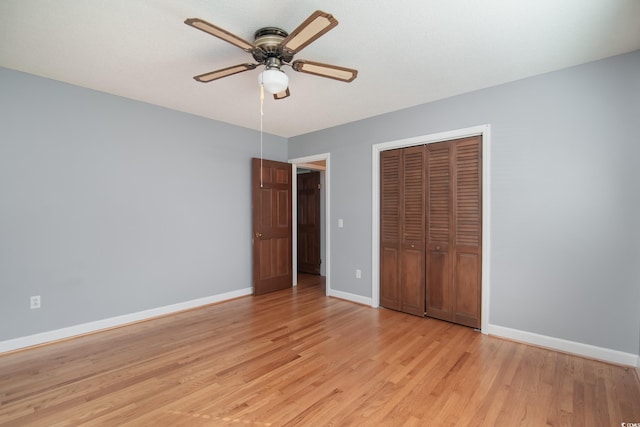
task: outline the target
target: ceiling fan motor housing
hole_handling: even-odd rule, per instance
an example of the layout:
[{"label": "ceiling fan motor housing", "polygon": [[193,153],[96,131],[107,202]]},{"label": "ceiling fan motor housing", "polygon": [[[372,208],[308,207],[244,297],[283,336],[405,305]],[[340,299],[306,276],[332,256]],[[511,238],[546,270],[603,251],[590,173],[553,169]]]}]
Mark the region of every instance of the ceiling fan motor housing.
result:
[{"label": "ceiling fan motor housing", "polygon": [[[266,65],[279,68],[282,62],[290,62],[294,55],[284,51],[281,47],[281,43],[289,34],[285,31],[276,27],[265,27],[256,31],[254,35],[254,43],[257,48],[252,51],[252,54],[255,60]],[[270,65],[268,60],[271,58],[275,58],[279,60],[277,65],[275,65],[275,61],[271,61]]]}]

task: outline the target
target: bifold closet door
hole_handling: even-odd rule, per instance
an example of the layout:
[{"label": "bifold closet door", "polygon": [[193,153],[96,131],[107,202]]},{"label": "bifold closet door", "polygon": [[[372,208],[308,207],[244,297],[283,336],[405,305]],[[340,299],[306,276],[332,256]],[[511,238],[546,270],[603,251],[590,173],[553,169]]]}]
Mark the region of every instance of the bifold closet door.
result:
[{"label": "bifold closet door", "polygon": [[425,219],[426,187],[425,183],[426,171],[426,150],[424,146],[404,148],[402,159],[402,198],[401,207],[402,213],[401,217],[402,231],[400,238],[400,267],[401,311],[420,316],[425,316]]},{"label": "bifold closet door", "polygon": [[452,225],[451,182],[451,144],[445,142],[430,144],[427,148],[427,205],[427,227],[426,264],[427,268],[426,311],[427,316],[449,321],[453,321],[452,310],[451,257],[450,250]]},{"label": "bifold closet door", "polygon": [[401,170],[401,150],[397,149],[381,152],[380,157],[381,180],[380,185],[380,246],[380,306],[399,311],[401,306],[400,300],[399,273],[399,257],[400,247],[399,236],[401,231],[400,218],[401,180],[400,176]]},{"label": "bifold closet door", "polygon": [[381,152],[381,306],[420,316],[425,316],[425,205],[426,150],[424,146]]},{"label": "bifold closet door", "polygon": [[450,321],[476,328],[480,327],[481,311],[482,201],[481,136],[427,145],[427,249],[426,312],[428,316]]}]

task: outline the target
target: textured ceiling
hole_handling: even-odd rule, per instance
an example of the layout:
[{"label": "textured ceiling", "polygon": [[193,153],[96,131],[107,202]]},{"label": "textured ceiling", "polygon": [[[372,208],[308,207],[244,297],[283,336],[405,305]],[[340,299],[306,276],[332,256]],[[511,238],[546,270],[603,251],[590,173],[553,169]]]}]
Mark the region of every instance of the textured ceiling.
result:
[{"label": "textured ceiling", "polygon": [[260,128],[258,69],[208,83],[195,82],[193,75],[253,60],[250,55],[229,44],[184,24],[186,18],[199,17],[252,41],[255,29],[273,25],[291,31],[316,9],[324,10],[338,19],[339,25],[296,55],[296,59],[306,59],[359,69],[358,78],[350,84],[286,70],[290,80],[291,97],[280,101],[265,99],[264,131],[286,137],[293,136],[479,89],[640,49],[640,0],[406,0],[402,1],[360,0],[244,0],[1,0],[0,5],[0,66],[9,68],[254,129]]}]

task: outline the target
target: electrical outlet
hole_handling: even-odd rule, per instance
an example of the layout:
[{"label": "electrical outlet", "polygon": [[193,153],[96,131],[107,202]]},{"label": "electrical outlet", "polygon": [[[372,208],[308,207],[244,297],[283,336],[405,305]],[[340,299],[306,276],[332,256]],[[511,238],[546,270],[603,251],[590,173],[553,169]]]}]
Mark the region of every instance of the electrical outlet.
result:
[{"label": "electrical outlet", "polygon": [[31,296],[30,299],[30,308],[33,309],[39,309],[41,306],[41,298],[38,294],[37,296]]},{"label": "electrical outlet", "polygon": [[356,269],[355,275],[357,279],[360,279],[362,277],[362,273],[360,269]]}]

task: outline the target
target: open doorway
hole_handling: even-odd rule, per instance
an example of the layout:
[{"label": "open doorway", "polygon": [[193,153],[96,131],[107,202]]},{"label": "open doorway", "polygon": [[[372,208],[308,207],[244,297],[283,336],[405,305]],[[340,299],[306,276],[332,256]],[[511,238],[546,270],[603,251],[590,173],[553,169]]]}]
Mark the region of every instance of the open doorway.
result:
[{"label": "open doorway", "polygon": [[[317,192],[319,212],[318,218],[312,221],[305,217],[302,222],[304,228],[298,229],[294,222],[292,241],[293,267],[293,285],[313,285],[319,285],[324,287],[326,295],[331,295],[330,277],[329,232],[329,153],[289,160],[293,166],[292,170],[293,178],[293,206],[294,217],[301,214],[306,215],[310,213],[305,211],[314,203],[307,199],[311,192],[310,186],[315,185]],[[305,178],[314,175],[319,181],[315,184],[307,184],[306,189],[299,197],[298,182],[308,182],[304,179],[299,179],[298,175],[305,174]],[[312,230],[314,221],[318,227],[318,237],[315,243],[309,234]],[[310,251],[309,247],[299,247],[306,244],[319,245]],[[317,257],[317,268],[313,265]],[[299,254],[303,259],[299,261]],[[317,256],[312,252],[317,251]]]}]

